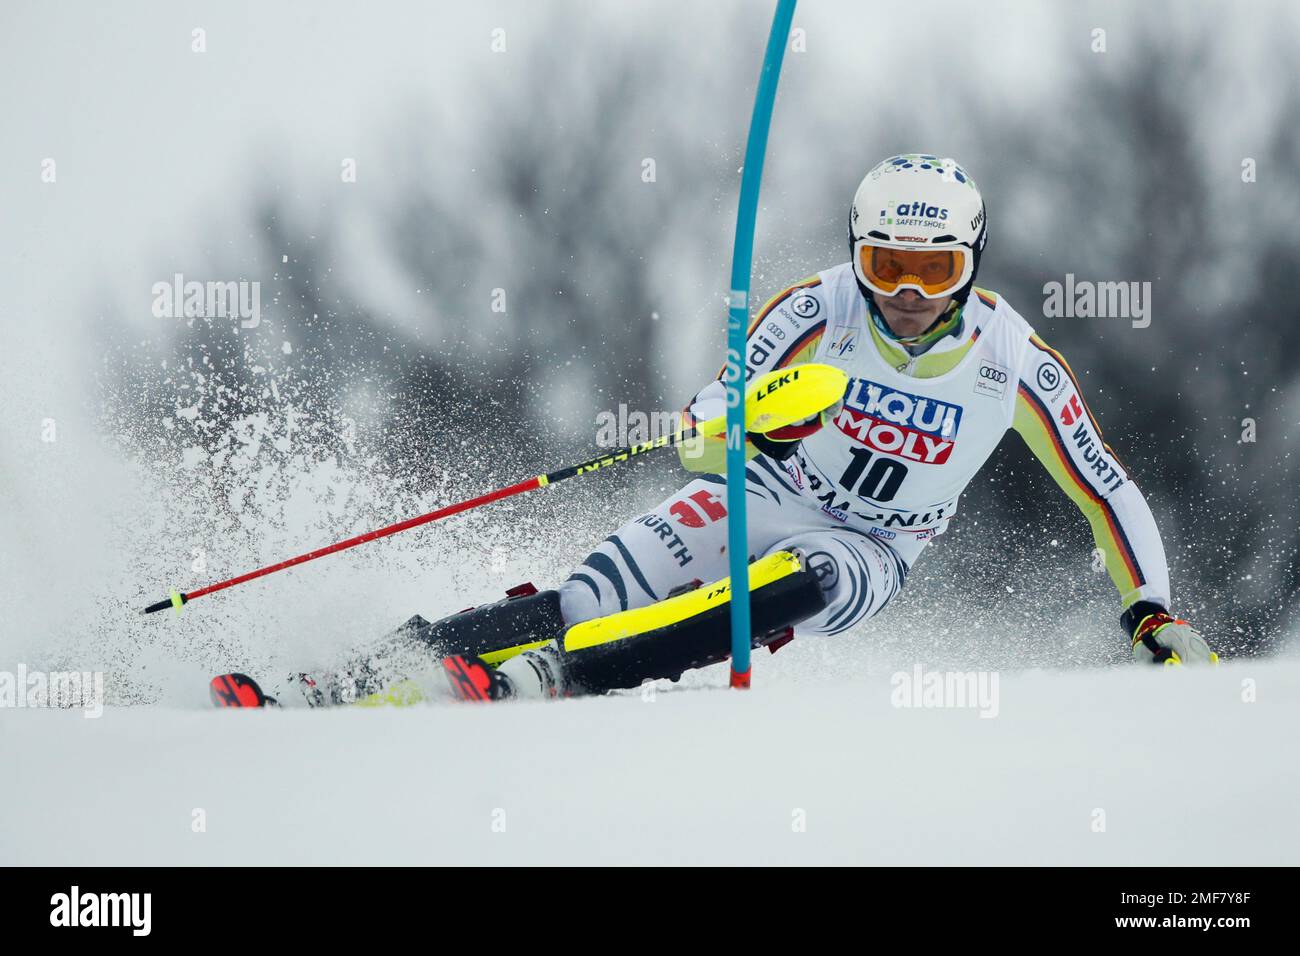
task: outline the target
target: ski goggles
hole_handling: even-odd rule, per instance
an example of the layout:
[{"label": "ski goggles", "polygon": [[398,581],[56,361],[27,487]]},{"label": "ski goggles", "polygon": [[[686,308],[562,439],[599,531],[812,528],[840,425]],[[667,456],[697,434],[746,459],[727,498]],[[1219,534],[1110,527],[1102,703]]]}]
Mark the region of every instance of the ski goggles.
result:
[{"label": "ski goggles", "polygon": [[854,267],[858,278],[871,290],[883,296],[892,296],[907,287],[927,298],[939,298],[955,293],[970,280],[973,270],[973,258],[970,250],[963,246],[934,249],[922,248],[898,248],[875,244],[871,240],[860,239],[854,245]]}]

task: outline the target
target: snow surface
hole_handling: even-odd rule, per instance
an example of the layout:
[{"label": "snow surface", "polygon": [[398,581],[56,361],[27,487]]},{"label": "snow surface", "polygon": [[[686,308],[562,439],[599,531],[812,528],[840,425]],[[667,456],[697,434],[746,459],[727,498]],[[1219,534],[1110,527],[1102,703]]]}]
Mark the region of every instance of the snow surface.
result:
[{"label": "snow surface", "polygon": [[[164,706],[109,706],[98,720],[73,711],[9,709],[0,715],[0,758],[7,769],[0,828],[0,864],[1118,864],[1123,865],[1286,864],[1300,863],[1296,802],[1300,789],[1295,730],[1300,712],[1300,661],[1281,659],[1242,661],[1199,670],[1121,667],[999,673],[999,716],[984,720],[975,710],[894,708],[889,674],[832,683],[781,681],[780,658],[756,657],[755,688],[747,693],[697,687],[550,703],[491,705],[432,704],[403,709],[233,712]],[[192,829],[196,808],[205,812],[206,832]],[[1242,700],[1246,681],[1253,681],[1257,702]]]}]

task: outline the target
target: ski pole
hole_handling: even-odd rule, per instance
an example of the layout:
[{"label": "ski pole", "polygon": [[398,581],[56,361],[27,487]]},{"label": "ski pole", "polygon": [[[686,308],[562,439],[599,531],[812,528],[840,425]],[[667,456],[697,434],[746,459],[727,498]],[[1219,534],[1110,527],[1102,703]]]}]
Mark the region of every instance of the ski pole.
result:
[{"label": "ski pole", "polygon": [[[563,481],[616,465],[660,448],[679,445],[691,439],[722,434],[726,426],[725,414],[641,443],[620,448],[581,463],[536,476],[506,487],[371,531],[338,542],[256,570],[188,592],[173,591],[169,597],[149,605],[140,613],[149,614],[172,607],[179,613],[183,605],[199,597],[218,592],[285,569],[538,488],[548,487]],[[831,406],[842,397],[847,386],[847,376],[839,369],[828,365],[806,364],[761,375],[750,388],[750,401],[746,417],[747,431],[766,432],[810,417]]]}]

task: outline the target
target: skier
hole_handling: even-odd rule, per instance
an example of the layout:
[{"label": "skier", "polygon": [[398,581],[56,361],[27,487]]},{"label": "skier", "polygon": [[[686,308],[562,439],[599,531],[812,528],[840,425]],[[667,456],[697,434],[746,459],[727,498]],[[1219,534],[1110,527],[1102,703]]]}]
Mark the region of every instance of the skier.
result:
[{"label": "skier", "polygon": [[[798,425],[749,438],[747,477],[750,546],[755,556],[793,550],[803,555],[825,596],[824,607],[798,624],[807,634],[836,634],[880,613],[901,588],[924,547],[947,528],[963,490],[994,450],[1008,427],[1014,429],[1087,519],[1122,602],[1122,620],[1136,660],[1163,663],[1214,662],[1217,657],[1190,624],[1171,615],[1168,570],[1160,536],[1145,498],[1103,437],[1069,365],[1000,296],[974,286],[988,231],[985,204],[974,181],[957,162],[924,153],[891,157],[870,170],[854,195],[849,222],[850,260],[789,287],[765,304],[749,328],[745,376],[813,361],[841,366],[851,379],[842,404]],[[659,601],[690,579],[712,580],[727,574],[724,441],[717,437],[704,454],[681,454],[686,468],[702,473],[678,492],[609,536],[558,589],[559,613],[565,627]],[[506,660],[495,670],[463,657],[452,664],[459,684],[492,696],[536,697],[571,692],[563,649],[552,641]],[[725,388],[720,376],[692,400],[686,414],[702,421],[725,411]],[[634,649],[646,656],[644,674],[655,677],[653,641]]]},{"label": "skier", "polygon": [[[1122,606],[1121,620],[1136,660],[1165,664],[1216,662],[1217,657],[1194,627],[1171,614],[1168,569],[1159,533],[1145,498],[1103,437],[1069,366],[1002,297],[974,285],[988,233],[986,206],[974,181],[957,162],[924,153],[889,157],[867,172],[852,201],[848,232],[851,260],[796,283],[767,302],[748,329],[745,378],[813,362],[840,367],[850,380],[842,402],[803,422],[748,437],[746,482],[751,559],[785,560],[752,593],[756,645],[788,637],[791,624],[808,634],[835,635],[880,613],[904,585],[909,570],[931,540],[945,532],[966,486],[1012,427],[1089,522]],[[514,592],[511,598],[431,624],[417,617],[404,626],[405,641],[435,649],[459,697],[478,699],[546,697],[632,686],[727,658],[726,609],[716,586],[687,610],[655,617],[656,609],[682,606],[681,588],[725,578],[728,567],[723,438],[681,453],[682,464],[699,476],[654,508],[628,522],[602,542],[557,590]],[[721,375],[696,395],[685,411],[688,422],[713,418],[726,410]],[[512,646],[516,650],[503,659],[477,653],[479,648]]]}]

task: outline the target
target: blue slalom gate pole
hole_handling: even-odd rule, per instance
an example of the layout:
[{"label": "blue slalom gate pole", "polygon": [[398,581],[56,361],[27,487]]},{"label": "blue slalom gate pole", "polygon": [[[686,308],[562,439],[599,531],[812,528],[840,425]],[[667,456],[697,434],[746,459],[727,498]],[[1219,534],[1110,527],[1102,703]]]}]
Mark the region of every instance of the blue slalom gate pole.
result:
[{"label": "blue slalom gate pole", "polygon": [[779,0],[764,56],[744,156],[730,286],[726,368],[727,406],[726,472],[731,600],[731,687],[746,688],[751,684],[751,643],[745,462],[745,354],[754,234],[763,163],[780,71],[797,0]]}]

